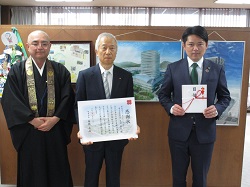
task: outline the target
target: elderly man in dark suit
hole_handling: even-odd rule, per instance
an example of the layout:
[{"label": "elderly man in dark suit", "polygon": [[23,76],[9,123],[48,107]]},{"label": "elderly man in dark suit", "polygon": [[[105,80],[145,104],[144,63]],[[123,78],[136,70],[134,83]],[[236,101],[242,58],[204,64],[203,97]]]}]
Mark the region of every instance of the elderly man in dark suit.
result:
[{"label": "elderly man in dark suit", "polygon": [[[162,86],[158,96],[161,104],[169,115],[170,119],[168,132],[169,140],[169,145],[171,154],[172,164],[173,186],[176,187],[186,187],[186,176],[188,167],[191,159],[191,166],[193,174],[193,187],[206,187],[207,176],[212,156],[213,149],[216,136],[216,121],[222,114],[228,106],[231,100],[229,91],[227,87],[227,83],[223,66],[203,58],[203,56],[206,51],[208,44],[208,35],[206,29],[200,26],[186,28],[182,36],[182,45],[187,54],[187,58],[168,65]],[[207,107],[202,113],[185,113],[185,111],[182,107],[182,85],[191,85],[192,81],[190,74],[192,70],[192,65],[196,63],[197,82],[192,84],[203,84],[207,85]]]},{"label": "elderly man in dark suit", "polygon": [[[80,72],[78,78],[76,85],[76,101],[93,100],[98,100],[100,99],[133,97],[134,93],[133,88],[133,81],[131,73],[114,65],[113,64],[116,57],[117,49],[117,42],[114,36],[109,33],[103,33],[98,36],[95,45],[95,52],[99,59],[99,63],[96,65]],[[105,158],[106,170],[106,187],[120,187],[120,173],[122,157],[124,147],[128,144],[128,139],[122,139],[124,140],[119,140],[99,142],[87,142],[83,143],[83,147],[85,155],[85,162],[86,166],[84,187],[98,187],[99,176],[103,161]],[[108,71],[107,80],[108,80],[108,95],[105,90],[104,76],[103,73]],[[79,139],[83,138],[78,131],[78,137]],[[139,126],[136,133],[140,132]],[[129,139],[129,140],[133,140],[133,138]]]}]

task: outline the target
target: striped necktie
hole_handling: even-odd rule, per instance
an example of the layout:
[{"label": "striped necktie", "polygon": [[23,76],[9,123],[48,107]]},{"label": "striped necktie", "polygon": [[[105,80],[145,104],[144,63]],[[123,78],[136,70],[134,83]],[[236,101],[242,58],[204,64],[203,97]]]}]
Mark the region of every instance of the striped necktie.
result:
[{"label": "striped necktie", "polygon": [[105,93],[107,99],[111,98],[110,97],[110,93],[108,81],[107,76],[111,73],[108,71],[104,71],[103,76],[103,81]]}]

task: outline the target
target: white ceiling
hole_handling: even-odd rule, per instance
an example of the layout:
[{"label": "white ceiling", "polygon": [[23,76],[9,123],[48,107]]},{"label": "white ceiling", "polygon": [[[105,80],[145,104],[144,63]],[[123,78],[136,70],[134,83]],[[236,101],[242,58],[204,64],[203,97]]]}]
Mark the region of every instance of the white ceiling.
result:
[{"label": "white ceiling", "polygon": [[51,3],[47,2],[37,2],[34,0],[0,0],[0,5],[21,6],[119,6],[140,7],[182,7],[203,8],[250,8],[250,5],[229,5],[215,4],[214,1],[216,0],[94,0],[93,2],[87,3],[83,3],[55,2]]}]

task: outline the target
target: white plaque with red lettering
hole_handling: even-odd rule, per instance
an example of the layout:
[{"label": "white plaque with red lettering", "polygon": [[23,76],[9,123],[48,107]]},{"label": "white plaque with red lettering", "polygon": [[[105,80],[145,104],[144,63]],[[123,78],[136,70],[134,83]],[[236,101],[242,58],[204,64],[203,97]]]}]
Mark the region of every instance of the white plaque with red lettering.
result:
[{"label": "white plaque with red lettering", "polygon": [[83,138],[81,140],[82,143],[87,142],[94,142],[114,140],[123,139],[134,138],[138,138],[138,135],[136,133],[137,129],[137,125],[135,105],[135,101],[134,97],[129,97],[127,98],[112,99],[94,100],[82,101],[78,101],[78,112],[80,133]]}]

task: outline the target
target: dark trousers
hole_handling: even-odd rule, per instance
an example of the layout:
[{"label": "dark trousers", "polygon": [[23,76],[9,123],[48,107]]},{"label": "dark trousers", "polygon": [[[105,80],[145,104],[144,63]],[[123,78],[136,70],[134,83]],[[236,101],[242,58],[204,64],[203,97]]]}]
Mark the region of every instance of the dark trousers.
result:
[{"label": "dark trousers", "polygon": [[195,128],[193,128],[189,137],[186,142],[177,141],[170,138],[169,139],[170,152],[171,152],[172,165],[173,187],[186,187],[186,177],[188,168],[191,160],[191,167],[193,175],[193,187],[206,187],[207,177],[208,172],[212,156],[213,148],[215,143],[200,144],[197,139]]},{"label": "dark trousers", "polygon": [[105,142],[103,147],[102,149],[93,151],[86,149],[84,149],[85,155],[85,166],[86,164],[85,172],[85,176],[84,187],[98,187],[99,183],[99,176],[102,166],[104,160],[105,160],[106,170],[106,187],[120,187],[120,175],[122,156],[123,152],[123,148],[115,150],[116,149],[112,149],[108,146],[105,146]]}]

